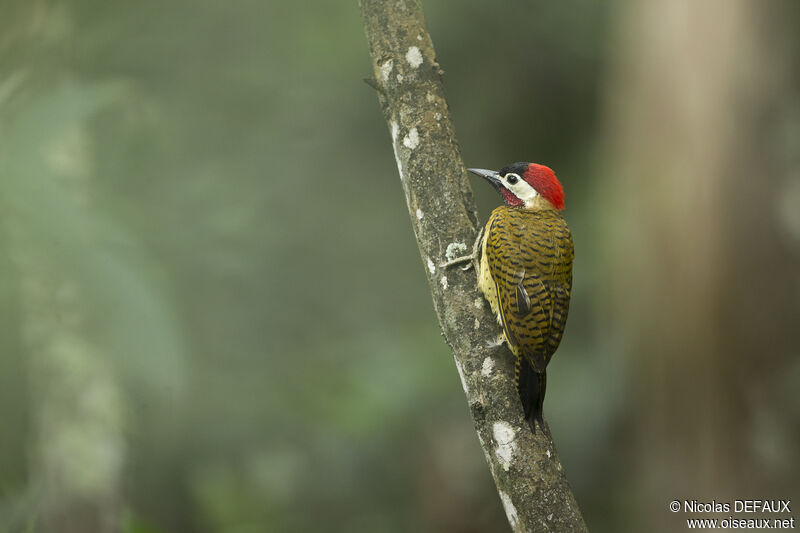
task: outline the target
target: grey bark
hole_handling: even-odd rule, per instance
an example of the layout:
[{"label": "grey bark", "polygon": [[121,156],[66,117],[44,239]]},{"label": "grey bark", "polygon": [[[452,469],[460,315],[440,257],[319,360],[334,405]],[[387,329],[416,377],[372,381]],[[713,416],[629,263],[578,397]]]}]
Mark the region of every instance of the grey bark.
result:
[{"label": "grey bark", "polygon": [[478,436],[513,531],[586,531],[586,526],[568,483],[547,426],[533,436],[524,419],[513,378],[513,357],[506,347],[489,347],[500,331],[484,300],[477,290],[474,271],[440,267],[445,261],[469,252],[478,233],[479,223],[466,172],[449,115],[441,78],[443,73],[438,64],[419,4],[414,0],[359,0],[375,74],[367,83],[376,88],[383,113],[389,127],[401,182],[436,310],[445,339],[452,350]]}]

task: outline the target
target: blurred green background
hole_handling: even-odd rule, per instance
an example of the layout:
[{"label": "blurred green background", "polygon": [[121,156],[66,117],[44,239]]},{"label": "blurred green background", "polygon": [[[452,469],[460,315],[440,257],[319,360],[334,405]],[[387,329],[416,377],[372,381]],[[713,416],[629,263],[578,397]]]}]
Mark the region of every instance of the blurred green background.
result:
[{"label": "blurred green background", "polygon": [[[154,1],[131,2],[0,0],[0,531],[253,532],[502,532],[509,529],[472,426],[451,355],[441,339],[375,94],[361,79],[372,72],[356,2]],[[683,515],[666,511],[671,499],[800,498],[800,3],[789,1],[468,1],[424,4],[465,160],[471,166],[495,168],[523,159],[553,166],[567,190],[567,211],[576,246],[575,285],[565,340],[551,366],[546,413],[571,483],[592,531],[679,531]],[[499,201],[493,190],[477,180],[472,182],[483,218]]]}]

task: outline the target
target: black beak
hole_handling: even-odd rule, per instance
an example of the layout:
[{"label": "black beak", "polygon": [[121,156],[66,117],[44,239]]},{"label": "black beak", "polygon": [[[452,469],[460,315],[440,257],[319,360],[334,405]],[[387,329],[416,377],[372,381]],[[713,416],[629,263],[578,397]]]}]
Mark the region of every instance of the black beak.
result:
[{"label": "black beak", "polygon": [[499,191],[502,186],[499,176],[498,172],[491,170],[472,168],[468,168],[467,170],[472,173],[482,177],[486,179]]}]

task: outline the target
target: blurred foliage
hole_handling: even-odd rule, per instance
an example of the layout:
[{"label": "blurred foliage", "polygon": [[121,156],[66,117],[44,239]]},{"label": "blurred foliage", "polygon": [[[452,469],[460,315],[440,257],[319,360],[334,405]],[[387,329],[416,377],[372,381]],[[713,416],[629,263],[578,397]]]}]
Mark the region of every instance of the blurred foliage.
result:
[{"label": "blurred foliage", "polygon": [[[61,2],[0,0],[0,285],[0,442],[0,528],[33,529],[39,503],[30,452],[32,411],[46,386],[31,377],[25,331],[38,322],[26,309],[23,272],[16,257],[24,253],[50,280],[67,280],[80,295],[80,334],[112,360],[124,398],[126,456],[121,491],[124,532],[402,531],[503,531],[506,521],[472,428],[453,361],[439,333],[395,170],[390,143],[372,90],[360,80],[372,73],[356,3],[301,4],[251,1],[102,2],[83,0]],[[487,3],[470,0],[457,6],[430,2],[425,8],[467,163],[488,168],[519,160],[539,161],[555,168],[565,185],[577,252],[573,301],[566,337],[551,367],[546,411],[569,478],[592,529],[614,531],[629,525],[631,484],[616,477],[626,464],[624,424],[634,409],[632,368],[618,354],[625,341],[604,335],[598,320],[602,213],[594,200],[603,180],[597,162],[604,76],[610,52],[609,20],[617,4],[591,1]],[[473,182],[483,217],[500,201],[490,188]]]}]

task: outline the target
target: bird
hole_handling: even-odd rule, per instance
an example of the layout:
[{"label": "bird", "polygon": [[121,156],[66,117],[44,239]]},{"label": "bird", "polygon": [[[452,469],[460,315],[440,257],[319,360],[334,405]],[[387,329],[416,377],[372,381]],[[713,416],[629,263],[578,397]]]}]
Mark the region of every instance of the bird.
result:
[{"label": "bird", "polygon": [[475,242],[472,254],[447,262],[445,266],[468,261],[466,269],[473,265],[477,275],[477,283],[502,329],[496,344],[506,343],[515,357],[515,382],[526,421],[535,435],[537,421],[543,429],[543,405],[546,389],[546,369],[561,341],[567,320],[572,286],[572,270],[574,255],[572,234],[561,212],[564,208],[564,190],[552,169],[537,163],[517,162],[496,171],[474,168],[466,170],[486,179],[502,196],[504,204],[494,209]]}]

